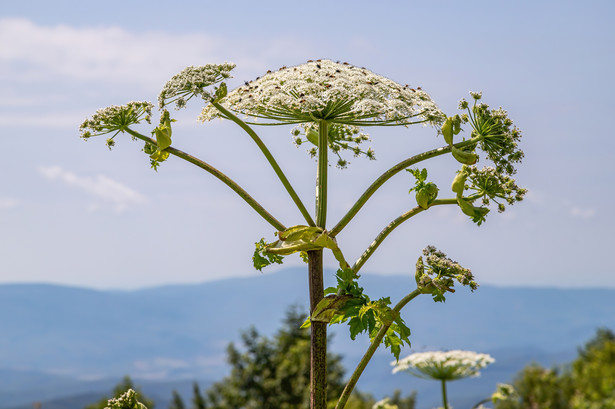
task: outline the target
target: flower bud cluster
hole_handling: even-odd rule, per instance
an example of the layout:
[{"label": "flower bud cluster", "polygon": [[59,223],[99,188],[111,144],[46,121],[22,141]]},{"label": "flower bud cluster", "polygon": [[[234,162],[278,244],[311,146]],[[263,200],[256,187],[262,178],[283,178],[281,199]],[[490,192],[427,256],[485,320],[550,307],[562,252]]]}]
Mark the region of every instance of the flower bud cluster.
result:
[{"label": "flower bud cluster", "polygon": [[451,351],[438,351],[415,353],[398,361],[391,362],[394,367],[393,373],[402,372],[407,372],[418,377],[423,378],[448,381],[472,377],[477,377],[481,374],[479,370],[496,361],[490,355],[471,351],[455,350]]},{"label": "flower bud cluster", "polygon": [[512,205],[516,202],[522,201],[527,190],[518,186],[513,178],[505,174],[498,172],[496,168],[490,166],[479,169],[475,166],[468,166],[463,169],[467,173],[470,184],[469,188],[476,191],[476,194],[482,197],[482,202],[485,206],[489,205],[491,200],[497,203],[499,212],[505,211],[505,201],[508,205]]},{"label": "flower bud cluster", "polygon": [[204,89],[231,77],[230,72],[235,68],[235,64],[229,63],[222,64],[209,64],[202,66],[189,66],[174,76],[166,83],[158,97],[158,104],[161,109],[167,105],[175,102],[176,110],[185,107],[187,101],[197,95],[208,102],[212,99],[214,94]]},{"label": "flower bud cluster", "polygon": [[417,287],[424,293],[432,294],[434,301],[439,302],[445,301],[445,293],[456,291],[453,289],[455,281],[459,282],[462,286],[468,286],[473,291],[477,289],[478,285],[475,281],[470,269],[465,268],[449,258],[442,252],[438,250],[433,246],[427,246],[423,251],[423,256],[419,257],[416,266],[415,278],[417,283]]},{"label": "flower bud cluster", "polygon": [[470,92],[475,102],[471,108],[466,100],[460,100],[459,108],[469,112],[462,118],[469,121],[473,129],[471,135],[472,137],[481,136],[480,146],[482,150],[486,152],[487,158],[493,162],[497,171],[503,174],[512,175],[516,173],[515,164],[520,162],[524,156],[523,151],[518,148],[518,143],[521,137],[521,132],[513,123],[506,111],[500,108],[491,110],[487,104],[477,102],[482,98],[482,93]]},{"label": "flower bud cluster", "polygon": [[[341,156],[342,151],[351,151],[354,157],[358,157],[363,156],[371,160],[375,159],[374,151],[370,148],[363,150],[360,145],[365,142],[370,140],[369,136],[361,131],[361,127],[342,124],[330,124],[328,131],[328,140],[329,148],[338,158],[336,166],[341,169],[347,168],[349,162]],[[317,156],[318,140],[318,127],[313,123],[308,123],[297,126],[291,130],[294,142],[298,146],[307,143],[313,145],[307,150],[311,157]]]}]

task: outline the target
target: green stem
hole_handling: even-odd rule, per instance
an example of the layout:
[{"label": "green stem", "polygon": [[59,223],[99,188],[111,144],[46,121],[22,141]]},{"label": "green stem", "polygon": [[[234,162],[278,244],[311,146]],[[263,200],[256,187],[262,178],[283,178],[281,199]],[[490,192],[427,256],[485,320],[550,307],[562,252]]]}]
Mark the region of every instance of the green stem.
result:
[{"label": "green stem", "polygon": [[[386,171],[371,184],[339,222],[330,230],[329,235],[334,237],[341,232],[344,227],[348,224],[376,191],[387,181],[393,176],[406,168],[422,161],[448,153],[452,150],[451,146],[445,146],[413,156],[400,162]],[[483,137],[477,137],[469,140],[457,143],[452,146],[459,148],[476,143]]]},{"label": "green stem", "polygon": [[242,120],[219,104],[217,102],[212,104],[229,119],[239,125],[242,129],[248,133],[264,155],[278,177],[310,227],[316,225],[306,208],[283,172],[267,147],[251,127],[250,127]]},{"label": "green stem", "polygon": [[[282,231],[287,228],[273,216],[240,186],[225,174],[207,163],[178,149],[169,146],[165,151],[195,165],[213,175],[229,187],[235,192],[262,217],[277,230]],[[125,131],[134,137],[157,146],[156,140],[148,137],[126,127]]]},{"label": "green stem", "polygon": [[[369,346],[346,385],[336,405],[335,409],[343,409],[363,372],[369,362],[380,345],[391,324],[382,326],[377,334],[372,340]],[[399,301],[393,309],[393,311],[399,313],[406,304],[422,293],[419,289],[415,289]]]},{"label": "green stem", "polygon": [[328,123],[324,120],[319,120],[319,127],[318,165],[316,207],[317,211],[316,218],[316,222],[317,226],[324,228],[326,224],[327,202],[327,188],[328,156]]},{"label": "green stem", "polygon": [[[327,405],[326,396],[326,364],[327,332],[326,323],[312,322],[311,329],[310,389],[310,409],[326,409]],[[316,224],[324,229],[326,225],[327,201],[328,141],[328,125],[326,121],[319,120],[319,140],[316,188]],[[322,250],[308,252],[309,287],[310,295],[310,314],[324,297]]]},{"label": "green stem", "polygon": [[[388,224],[377,236],[355,263],[352,268],[355,273],[356,274],[384,240],[391,232],[405,221],[426,209],[417,206],[398,217]],[[438,199],[429,204],[429,208],[436,205],[453,204],[457,204],[456,199]]]},{"label": "green stem", "polygon": [[471,409],[475,409],[479,408],[482,404],[492,401],[492,399],[491,398],[487,398],[480,401],[473,406],[472,407]]},{"label": "green stem", "polygon": [[443,402],[443,407],[444,409],[448,409],[449,408],[448,405],[446,386],[446,381],[447,380],[443,379],[441,381],[441,386]]}]

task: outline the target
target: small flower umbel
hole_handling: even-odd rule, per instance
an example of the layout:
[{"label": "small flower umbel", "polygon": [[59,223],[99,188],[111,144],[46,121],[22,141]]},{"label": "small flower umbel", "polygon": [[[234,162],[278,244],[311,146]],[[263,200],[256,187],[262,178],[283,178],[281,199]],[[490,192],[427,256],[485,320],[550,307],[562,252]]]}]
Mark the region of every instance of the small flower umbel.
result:
[{"label": "small flower umbel", "polygon": [[398,406],[394,404],[390,403],[390,398],[387,397],[377,402],[372,406],[372,409],[398,409]]},{"label": "small flower umbel", "polygon": [[417,287],[422,293],[431,294],[436,302],[444,302],[446,292],[456,292],[453,288],[455,280],[465,286],[469,286],[472,291],[477,289],[478,285],[475,281],[470,269],[465,268],[449,258],[442,252],[438,250],[433,246],[427,246],[423,251],[423,256],[419,257],[416,266],[415,278],[417,283]]},{"label": "small flower umbel", "polygon": [[[371,160],[375,159],[374,151],[370,148],[366,149],[362,149],[361,144],[370,140],[369,136],[361,131],[361,127],[341,124],[333,124],[329,126],[328,137],[329,148],[338,158],[336,166],[341,169],[347,168],[349,162],[340,155],[341,151],[348,150],[352,151],[354,157],[358,157],[363,156]],[[291,131],[296,145],[301,146],[304,142],[313,145],[308,151],[311,157],[317,157],[319,141],[319,131],[317,126],[313,123],[307,123],[296,127]]]},{"label": "small flower umbel", "polygon": [[110,149],[114,144],[114,138],[118,133],[126,131],[130,125],[138,124],[144,120],[150,124],[153,104],[146,101],[133,101],[121,106],[111,106],[103,109],[99,109],[91,118],[85,120],[80,126],[80,137],[87,140],[89,137],[113,133],[113,135],[107,139],[107,145]]},{"label": "small flower umbel", "polygon": [[453,350],[451,351],[438,351],[414,353],[398,361],[393,361],[391,365],[394,365],[393,373],[402,372],[407,372],[415,376],[426,379],[442,380],[449,381],[461,379],[469,377],[477,377],[481,374],[479,370],[496,361],[490,355],[471,351]]},{"label": "small flower umbel", "polygon": [[[196,96],[200,97],[208,103],[217,96],[206,88],[231,77],[230,72],[235,68],[235,64],[229,63],[221,64],[208,64],[204,66],[189,66],[174,76],[166,83],[158,97],[158,102],[161,109],[167,105],[174,103],[177,110],[186,106],[187,101]],[[224,83],[222,89],[227,88]]]},{"label": "small flower umbel", "polygon": [[117,398],[110,399],[105,409],[147,409],[147,407],[142,403],[138,401],[137,396],[138,395],[134,390],[130,389]]},{"label": "small flower umbel", "polygon": [[489,166],[479,169],[474,166],[464,166],[461,171],[466,173],[469,184],[469,190],[475,191],[475,194],[471,196],[477,198],[482,198],[482,204],[486,206],[493,200],[498,206],[498,211],[502,213],[505,209],[505,204],[512,205],[517,202],[522,201],[528,189],[521,188],[517,185],[514,179],[505,174],[499,172],[493,167]]},{"label": "small flower umbel", "polygon": [[480,137],[480,148],[487,153],[487,158],[493,162],[498,173],[513,175],[516,173],[515,164],[521,162],[524,156],[523,151],[518,147],[518,143],[521,137],[521,131],[515,126],[505,110],[500,108],[496,109],[490,109],[488,105],[483,103],[478,102],[482,97],[482,93],[472,92],[471,95],[474,101],[472,108],[467,101],[462,99],[459,104],[459,108],[468,112],[463,115],[463,120],[469,122],[473,129],[471,133],[471,138]]},{"label": "small flower umbel", "polygon": [[402,372],[407,372],[415,376],[425,379],[439,380],[442,386],[443,404],[444,408],[448,409],[449,407],[446,395],[446,382],[471,377],[478,377],[480,374],[480,370],[484,368],[495,361],[490,355],[471,351],[454,350],[450,351],[439,351],[416,353],[412,354],[402,360],[391,362],[394,367],[393,373]]}]

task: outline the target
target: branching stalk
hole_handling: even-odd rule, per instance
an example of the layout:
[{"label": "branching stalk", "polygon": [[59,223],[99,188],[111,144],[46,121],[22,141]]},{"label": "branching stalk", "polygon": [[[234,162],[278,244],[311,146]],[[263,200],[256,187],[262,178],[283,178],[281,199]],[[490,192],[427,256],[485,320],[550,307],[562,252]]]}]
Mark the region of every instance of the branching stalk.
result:
[{"label": "branching stalk", "polygon": [[[387,325],[383,325],[377,334],[372,340],[368,348],[351,376],[342,393],[335,408],[336,409],[343,409],[345,406],[353,390],[367,365],[380,345],[391,324]],[[393,309],[398,314],[406,304],[422,293],[419,289],[415,289],[398,302]]]},{"label": "branching stalk", "polygon": [[[388,224],[376,237],[355,263],[352,268],[355,274],[356,274],[384,240],[391,232],[405,221],[426,209],[417,206],[398,217]],[[456,199],[438,199],[430,203],[429,207],[448,204],[457,204]]]},{"label": "branching stalk", "polygon": [[213,105],[226,117],[239,125],[242,129],[248,133],[264,155],[276,174],[291,197],[293,201],[305,219],[309,226],[314,226],[316,225],[303,203],[283,172],[267,147],[253,129],[238,117],[218,103],[213,102]]},{"label": "branching stalk", "polygon": [[[348,224],[376,191],[387,181],[396,174],[410,166],[425,160],[451,152],[451,146],[445,146],[419,154],[404,160],[389,169],[376,179],[360,197],[350,209],[336,225],[329,232],[330,236],[334,237],[341,232],[344,227]],[[476,137],[469,140],[454,144],[455,147],[460,148],[476,143],[482,139],[482,137]]]},{"label": "branching stalk", "polygon": [[[285,230],[287,228],[272,215],[239,185],[225,174],[207,163],[178,149],[169,146],[165,151],[195,165],[213,175],[229,187],[236,193],[262,217],[270,224],[279,231]],[[126,127],[125,131],[134,137],[157,146],[156,140],[141,134]]]}]

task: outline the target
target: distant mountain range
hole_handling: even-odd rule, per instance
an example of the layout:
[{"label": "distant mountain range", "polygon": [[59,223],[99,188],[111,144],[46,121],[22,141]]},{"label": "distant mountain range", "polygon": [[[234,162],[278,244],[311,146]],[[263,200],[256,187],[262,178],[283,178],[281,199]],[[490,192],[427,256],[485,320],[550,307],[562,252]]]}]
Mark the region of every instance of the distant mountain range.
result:
[{"label": "distant mountain range", "polygon": [[[289,268],[270,275],[255,273],[254,277],[219,281],[195,285],[173,285],[135,291],[104,291],[43,284],[0,285],[0,408],[31,408],[34,401],[44,401],[43,408],[77,409],[108,392],[124,375],[129,374],[156,400],[158,409],[165,409],[173,389],[179,389],[189,399],[190,384],[196,380],[204,388],[226,375],[225,348],[229,342],[238,340],[240,331],[253,325],[263,334],[271,336],[278,328],[288,306],[296,303],[307,310],[307,279],[303,268]],[[497,382],[506,382],[527,363],[534,361],[547,365],[573,360],[577,348],[593,336],[598,327],[615,328],[615,290],[597,289],[503,288],[485,286],[472,293],[464,289],[450,295],[445,303],[434,303],[429,296],[419,297],[404,310],[404,318],[412,331],[413,350],[464,349],[491,353],[497,362],[484,371],[482,378],[459,381],[451,385],[450,400],[471,404],[473,399],[489,394]],[[419,408],[437,404],[437,385],[402,374],[390,375],[391,354],[383,350],[377,353],[358,386],[380,398],[398,388],[408,393],[414,389],[419,391]],[[365,275],[360,279],[371,298],[389,295],[395,301],[414,288],[413,278],[404,276]],[[349,373],[367,345],[367,339],[351,342],[344,326],[333,328],[332,350],[343,355]]]}]

